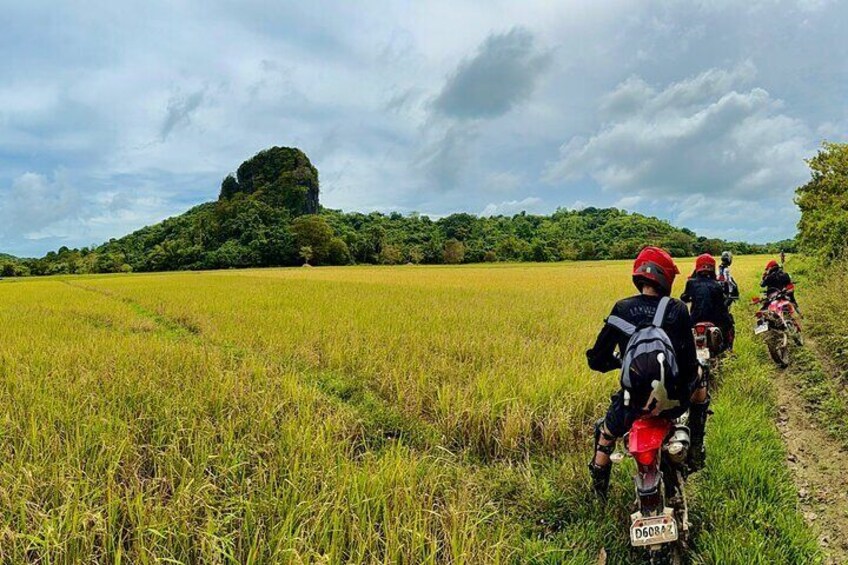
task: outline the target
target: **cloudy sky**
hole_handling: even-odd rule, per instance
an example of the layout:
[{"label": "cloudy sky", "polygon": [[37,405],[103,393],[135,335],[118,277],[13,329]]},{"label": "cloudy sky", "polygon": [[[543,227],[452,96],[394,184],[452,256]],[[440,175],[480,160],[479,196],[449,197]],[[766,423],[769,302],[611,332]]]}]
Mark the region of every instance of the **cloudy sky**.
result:
[{"label": "cloudy sky", "polygon": [[32,256],[57,248],[102,242],[216,197],[222,177],[259,150],[276,144],[301,147],[320,170],[323,205],[347,210],[416,211],[438,216],[461,210],[481,214],[548,213],[559,207],[616,206],[665,218],[704,234],[762,242],[793,235],[797,216],[791,194],[808,176],[803,162],[823,140],[844,141],[848,132],[848,3],[824,0],[681,1],[677,2],[570,0],[380,2],[159,0],[0,2],[0,251]]}]

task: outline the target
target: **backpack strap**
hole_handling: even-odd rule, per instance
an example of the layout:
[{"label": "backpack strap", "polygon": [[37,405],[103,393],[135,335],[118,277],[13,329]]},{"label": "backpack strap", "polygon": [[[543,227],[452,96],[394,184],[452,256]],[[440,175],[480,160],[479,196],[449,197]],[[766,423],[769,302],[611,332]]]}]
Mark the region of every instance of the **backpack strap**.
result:
[{"label": "backpack strap", "polygon": [[606,323],[618,329],[624,333],[628,336],[633,335],[637,330],[636,326],[617,316],[611,315],[606,319]]},{"label": "backpack strap", "polygon": [[655,327],[659,328],[662,326],[670,299],[668,296],[663,296],[659,302],[652,324]]}]

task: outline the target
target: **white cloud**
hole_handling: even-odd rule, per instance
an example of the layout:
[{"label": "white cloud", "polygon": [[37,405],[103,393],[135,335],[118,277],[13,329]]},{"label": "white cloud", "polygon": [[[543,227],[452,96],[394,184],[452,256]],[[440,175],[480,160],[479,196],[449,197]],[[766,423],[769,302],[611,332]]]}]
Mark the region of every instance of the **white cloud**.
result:
[{"label": "white cloud", "polygon": [[513,172],[502,171],[489,174],[484,181],[485,190],[495,193],[503,194],[512,192],[519,188],[523,182],[521,175]]},{"label": "white cloud", "polygon": [[[83,8],[76,3],[18,2],[3,7],[7,30],[0,38],[0,76],[0,191],[7,194],[28,170],[41,175],[40,184],[53,187],[37,232],[1,229],[0,251],[44,253],[56,242],[31,243],[22,234],[52,233],[70,245],[91,244],[215,197],[221,178],[254,153],[271,145],[295,145],[304,149],[320,170],[324,205],[366,211],[371,209],[426,210],[438,214],[478,210],[533,194],[541,211],[578,201],[594,207],[626,202],[637,210],[674,220],[687,196],[712,194],[748,201],[764,192],[791,209],[791,188],[819,137],[838,138],[845,129],[844,86],[848,78],[848,45],[843,36],[848,4],[824,0],[758,0],[744,5],[724,0],[699,4],[528,0],[522,3],[439,0],[418,4],[316,0],[311,3],[223,2],[128,0],[118,3],[94,0]],[[785,236],[795,231],[793,217],[744,220],[745,228],[756,238],[766,222]],[[30,217],[28,201],[8,199],[0,219]],[[107,222],[104,205],[138,215],[134,220]],[[720,231],[741,229],[718,220],[707,227]],[[114,203],[102,203],[104,193],[116,193]],[[556,184],[541,181],[545,170]]]},{"label": "white cloud", "polygon": [[499,203],[490,203],[485,207],[481,213],[482,216],[494,216],[501,215],[510,216],[519,213],[523,211],[533,213],[537,210],[542,203],[542,199],[537,197],[527,197],[521,200],[504,201]]},{"label": "white cloud", "polygon": [[84,199],[79,190],[69,184],[62,172],[56,173],[52,179],[38,173],[26,172],[14,179],[9,187],[1,192],[0,215],[0,231],[5,237],[20,234],[27,238],[36,238],[38,233],[45,228],[61,220],[78,218],[84,209]]},{"label": "white cloud", "polygon": [[643,197],[639,196],[627,196],[620,199],[615,203],[615,207],[627,210],[632,210],[639,204],[643,201]]},{"label": "white cloud", "polygon": [[761,88],[735,89],[753,79],[754,71],[749,63],[729,71],[713,69],[658,90],[636,76],[626,80],[603,99],[602,108],[608,119],[590,138],[574,137],[562,146],[559,159],[550,164],[545,175],[549,182],[589,177],[606,190],[627,196],[678,197],[695,194],[753,199],[795,186],[805,175],[803,158],[809,154],[813,145],[811,133],[803,122],[782,113],[783,104]]}]

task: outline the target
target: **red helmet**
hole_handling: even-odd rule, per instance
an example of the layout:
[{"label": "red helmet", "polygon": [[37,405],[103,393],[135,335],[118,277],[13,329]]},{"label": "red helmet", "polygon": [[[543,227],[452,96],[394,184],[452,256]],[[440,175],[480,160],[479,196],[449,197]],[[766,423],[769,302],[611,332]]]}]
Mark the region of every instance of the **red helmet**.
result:
[{"label": "red helmet", "polygon": [[695,273],[699,273],[704,272],[715,274],[716,268],[716,262],[713,256],[708,253],[706,253],[697,257],[695,263]]},{"label": "red helmet", "polygon": [[765,270],[767,272],[779,266],[778,262],[775,260],[770,260],[767,264]]},{"label": "red helmet", "polygon": [[641,290],[643,284],[647,283],[653,285],[662,293],[668,295],[671,291],[675,277],[680,272],[671,256],[664,250],[658,247],[648,246],[641,250],[634,263],[632,276],[634,284]]}]

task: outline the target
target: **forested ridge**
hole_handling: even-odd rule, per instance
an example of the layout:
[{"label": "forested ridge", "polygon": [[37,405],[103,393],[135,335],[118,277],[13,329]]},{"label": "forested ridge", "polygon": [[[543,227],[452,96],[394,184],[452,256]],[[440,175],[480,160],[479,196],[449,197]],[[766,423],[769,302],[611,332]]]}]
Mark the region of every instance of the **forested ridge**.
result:
[{"label": "forested ridge", "polygon": [[613,208],[560,209],[550,215],[522,214],[486,217],[460,213],[437,219],[418,214],[346,212],[320,207],[318,173],[305,154],[296,148],[274,147],[256,154],[223,180],[218,201],[198,205],[185,213],[92,248],[71,249],[64,247],[39,259],[21,259],[0,255],[0,271],[4,276],[145,271],[188,270],[302,265],[393,264],[447,264],[505,261],[555,261],[630,258],[646,243],[666,247],[674,256],[689,256],[704,252],[719,253],[725,249],[744,254],[794,250],[793,240],[761,245],[701,237],[686,228],[676,228],[666,221]]}]

